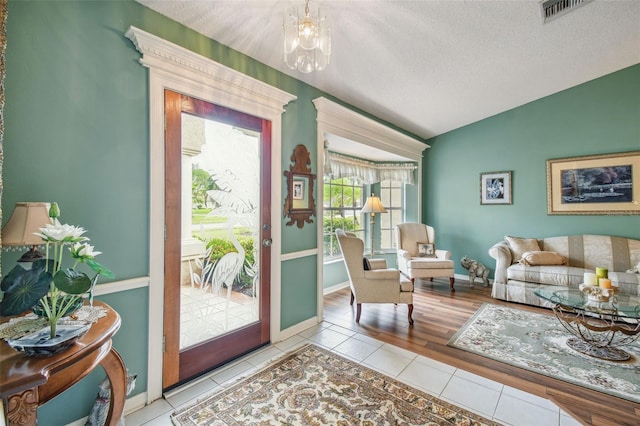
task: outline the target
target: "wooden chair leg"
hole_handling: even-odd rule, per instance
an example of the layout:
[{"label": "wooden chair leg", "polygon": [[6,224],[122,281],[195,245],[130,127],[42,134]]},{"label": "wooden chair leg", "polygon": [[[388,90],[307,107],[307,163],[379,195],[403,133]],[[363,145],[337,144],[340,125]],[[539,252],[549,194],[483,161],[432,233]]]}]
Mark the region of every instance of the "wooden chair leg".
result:
[{"label": "wooden chair leg", "polygon": [[412,319],[413,305],[414,304],[408,304],[408,320],[410,325],[412,325],[414,324],[414,320]]},{"label": "wooden chair leg", "polygon": [[350,303],[350,305],[353,305],[355,298],[352,290],[351,292]]},{"label": "wooden chair leg", "polygon": [[361,303],[357,303],[356,324],[357,322],[358,324],[360,319],[361,313]]},{"label": "wooden chair leg", "polygon": [[450,290],[451,292],[455,292],[454,285],[455,279],[454,277],[450,277]]}]

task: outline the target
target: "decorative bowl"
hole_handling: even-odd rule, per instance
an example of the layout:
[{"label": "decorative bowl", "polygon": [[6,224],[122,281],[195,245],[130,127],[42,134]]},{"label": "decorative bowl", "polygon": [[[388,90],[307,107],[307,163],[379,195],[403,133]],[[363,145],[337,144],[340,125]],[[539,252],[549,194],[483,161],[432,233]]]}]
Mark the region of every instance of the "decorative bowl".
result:
[{"label": "decorative bowl", "polygon": [[579,284],[579,289],[586,295],[588,300],[592,301],[601,302],[609,302],[610,297],[618,293],[618,287],[613,287],[608,289],[602,287],[583,284]]},{"label": "decorative bowl", "polygon": [[84,323],[80,324],[57,324],[56,335],[53,339],[50,336],[50,327],[48,326],[20,338],[7,340],[7,343],[14,349],[18,351],[23,352],[28,356],[35,356],[48,357],[66,350],[85,334],[90,329],[91,324]]}]

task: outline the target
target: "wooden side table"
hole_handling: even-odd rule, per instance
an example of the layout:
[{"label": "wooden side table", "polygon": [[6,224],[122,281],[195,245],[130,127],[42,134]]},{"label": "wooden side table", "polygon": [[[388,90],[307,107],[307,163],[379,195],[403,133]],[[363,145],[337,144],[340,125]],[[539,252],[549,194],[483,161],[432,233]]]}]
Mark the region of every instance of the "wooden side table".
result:
[{"label": "wooden side table", "polygon": [[122,415],[126,396],[126,370],[122,358],[112,346],[112,336],[120,329],[121,322],[119,314],[106,304],[96,301],[94,305],[106,307],[107,315],[94,323],[85,335],[66,351],[47,358],[29,357],[11,348],[4,340],[0,340],[0,396],[3,400],[7,425],[37,425],[37,408],[63,392],[89,374],[98,365],[102,366],[110,380],[112,397],[107,420],[107,425],[116,425]]}]

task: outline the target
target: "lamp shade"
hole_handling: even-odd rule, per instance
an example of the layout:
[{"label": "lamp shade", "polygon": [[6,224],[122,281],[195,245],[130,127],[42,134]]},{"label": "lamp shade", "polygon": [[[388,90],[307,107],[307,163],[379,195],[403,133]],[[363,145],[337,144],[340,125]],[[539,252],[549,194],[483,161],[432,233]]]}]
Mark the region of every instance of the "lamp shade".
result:
[{"label": "lamp shade", "polygon": [[41,231],[40,228],[51,222],[49,215],[50,204],[43,202],[18,202],[9,220],[2,230],[2,246],[30,246],[44,244],[41,238],[33,234]]},{"label": "lamp shade", "polygon": [[379,197],[372,194],[372,196],[368,197],[364,206],[361,211],[361,213],[387,213]]}]

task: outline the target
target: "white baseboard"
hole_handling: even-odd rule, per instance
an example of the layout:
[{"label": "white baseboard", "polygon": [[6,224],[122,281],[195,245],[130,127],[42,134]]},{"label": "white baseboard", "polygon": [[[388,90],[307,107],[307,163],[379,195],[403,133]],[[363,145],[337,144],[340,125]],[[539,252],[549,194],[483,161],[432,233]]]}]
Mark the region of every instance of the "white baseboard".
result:
[{"label": "white baseboard", "polygon": [[350,286],[348,285],[350,285],[348,281],[342,283],[340,283],[333,286],[329,287],[323,289],[323,294],[326,295],[345,288]]},{"label": "white baseboard", "polygon": [[[472,284],[469,280],[469,276],[467,275],[458,274],[454,274],[454,278],[457,280],[461,280],[469,282],[469,284]],[[474,282],[473,284],[477,284],[484,285],[484,283],[481,278],[476,277]],[[493,280],[489,279],[489,284],[492,285],[493,281]]]},{"label": "white baseboard", "polygon": [[320,322],[319,318],[316,316],[295,325],[284,330],[279,333],[278,340],[272,340],[272,343],[276,343],[282,341],[316,325]]}]

